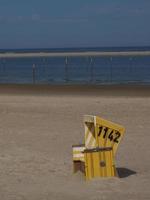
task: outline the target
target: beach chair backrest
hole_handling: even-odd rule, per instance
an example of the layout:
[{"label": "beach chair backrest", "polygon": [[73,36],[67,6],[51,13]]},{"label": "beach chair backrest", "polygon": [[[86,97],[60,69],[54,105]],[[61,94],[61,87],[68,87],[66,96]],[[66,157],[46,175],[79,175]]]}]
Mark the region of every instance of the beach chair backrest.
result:
[{"label": "beach chair backrest", "polygon": [[94,148],[98,145],[97,144],[95,136],[95,132],[96,128],[95,130],[94,117],[92,116],[87,116],[87,114],[84,118],[85,135],[85,147],[88,149]]},{"label": "beach chair backrest", "polygon": [[120,125],[109,121],[104,119],[97,116],[87,115],[84,116],[85,135],[85,147],[89,149],[90,148],[96,147],[103,148],[108,147],[112,147],[114,155],[115,155],[118,148],[120,142],[124,134],[125,130],[125,128],[124,127]]}]

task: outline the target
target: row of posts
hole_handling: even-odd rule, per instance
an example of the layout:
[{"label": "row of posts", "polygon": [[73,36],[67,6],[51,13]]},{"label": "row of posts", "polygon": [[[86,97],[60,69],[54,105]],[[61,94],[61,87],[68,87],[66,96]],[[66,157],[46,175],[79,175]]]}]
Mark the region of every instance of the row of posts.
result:
[{"label": "row of posts", "polygon": [[[69,81],[68,70],[68,57],[66,57],[65,60],[65,81],[68,82]],[[32,78],[34,84],[36,81],[36,66],[34,63],[32,66]],[[93,80],[93,64],[92,66],[93,60],[91,56],[90,60],[91,72],[91,83]]]},{"label": "row of posts", "polygon": [[[90,67],[90,82],[93,82],[94,78],[94,62],[93,57],[89,57],[89,62],[88,60]],[[68,82],[69,80],[69,70],[68,57],[65,57],[65,64],[64,62],[65,66],[65,81]],[[36,82],[36,66],[34,63],[32,66],[32,80],[35,85]],[[112,82],[113,73],[112,75],[113,72],[112,65],[112,57],[110,57],[110,77]],[[132,60],[132,58],[129,59]]]},{"label": "row of posts", "polygon": [[[65,57],[65,81],[68,82],[69,80],[69,75],[68,74],[69,70],[67,69],[69,69],[68,64],[68,57]],[[93,59],[94,58],[90,57],[90,62],[89,60],[90,66],[90,68],[91,80],[89,81],[93,82],[94,75],[94,71],[93,68],[94,70],[93,65]],[[34,85],[36,82],[36,66],[34,63],[32,66],[32,78]],[[112,57],[111,60],[112,62]],[[112,71],[111,73],[112,76]],[[111,69],[112,70],[112,66]]]}]

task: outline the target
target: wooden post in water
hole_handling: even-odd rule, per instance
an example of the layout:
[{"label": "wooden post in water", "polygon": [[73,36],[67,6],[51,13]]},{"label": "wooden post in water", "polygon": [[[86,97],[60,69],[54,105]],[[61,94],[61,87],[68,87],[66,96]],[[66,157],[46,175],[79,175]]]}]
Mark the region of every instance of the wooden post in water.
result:
[{"label": "wooden post in water", "polygon": [[[130,57],[129,60],[130,63],[129,64],[130,70],[129,68],[130,73],[129,71],[130,75],[129,78],[130,76],[130,81],[133,79],[134,75],[134,73],[132,63],[132,57]],[[131,79],[131,77],[132,77],[132,78]]]},{"label": "wooden post in water", "polygon": [[112,77],[113,79],[112,75],[113,77],[112,70],[112,57],[110,57],[110,80],[112,83]]},{"label": "wooden post in water", "polygon": [[2,71],[5,72],[6,71],[5,60],[6,59],[2,59],[1,61],[2,65]]},{"label": "wooden post in water", "polygon": [[90,72],[91,70],[90,76],[91,74],[91,82],[93,82],[93,60],[91,56],[90,59],[90,70],[91,68]]},{"label": "wooden post in water", "polygon": [[45,78],[45,82],[49,81],[47,79],[47,72],[46,74],[47,68],[47,62],[46,58],[43,58],[43,73],[44,77],[42,78]]},{"label": "wooden post in water", "polygon": [[68,82],[68,57],[66,55],[65,62],[65,81]]},{"label": "wooden post in water", "polygon": [[34,85],[35,83],[35,64],[33,64],[32,67],[32,79]]}]

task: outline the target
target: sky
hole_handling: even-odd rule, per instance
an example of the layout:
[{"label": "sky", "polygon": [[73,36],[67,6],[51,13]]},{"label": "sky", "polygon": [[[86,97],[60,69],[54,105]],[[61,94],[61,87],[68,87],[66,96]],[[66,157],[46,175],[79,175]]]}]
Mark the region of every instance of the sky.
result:
[{"label": "sky", "polygon": [[150,46],[150,0],[0,0],[0,49],[15,48],[54,48],[77,47],[94,47],[117,46]]}]

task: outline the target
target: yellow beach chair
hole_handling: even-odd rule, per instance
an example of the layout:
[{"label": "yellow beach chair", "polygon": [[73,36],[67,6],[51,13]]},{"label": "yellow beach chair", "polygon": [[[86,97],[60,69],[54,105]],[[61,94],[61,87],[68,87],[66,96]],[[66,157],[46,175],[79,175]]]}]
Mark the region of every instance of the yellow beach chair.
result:
[{"label": "yellow beach chair", "polygon": [[114,158],[116,154],[119,144],[123,136],[125,131],[124,127],[117,124],[104,119],[97,116],[88,115],[84,115],[84,125],[85,129],[84,144],[80,145],[74,145],[73,148],[73,160],[74,172],[77,172],[78,170],[82,171],[85,175],[86,179],[88,180],[94,177],[101,176],[99,177],[117,176],[117,172],[116,171]]}]

